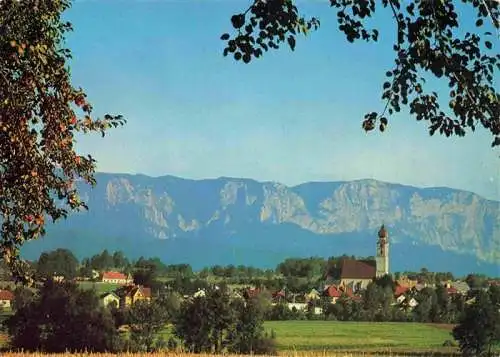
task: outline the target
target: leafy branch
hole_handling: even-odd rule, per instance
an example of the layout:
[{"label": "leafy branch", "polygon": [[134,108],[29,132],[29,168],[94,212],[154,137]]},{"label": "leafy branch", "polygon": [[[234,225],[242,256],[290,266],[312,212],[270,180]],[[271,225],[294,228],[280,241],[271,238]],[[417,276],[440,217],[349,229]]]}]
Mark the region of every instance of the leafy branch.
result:
[{"label": "leafy branch", "polygon": [[[382,9],[390,9],[396,23],[395,58],[395,67],[385,74],[392,79],[382,84],[382,95],[385,105],[381,113],[374,111],[365,115],[362,126],[365,131],[372,131],[379,121],[379,131],[384,131],[388,123],[387,116],[401,111],[401,106],[407,106],[411,115],[418,121],[427,121],[430,136],[439,130],[439,134],[464,136],[468,130],[475,131],[478,124],[489,131],[493,137],[492,146],[500,146],[500,96],[494,84],[495,74],[500,68],[500,55],[493,53],[492,31],[478,32],[485,24],[485,19],[491,19],[491,25],[499,32],[500,3],[493,0],[462,0],[465,6],[476,10],[475,31],[466,31],[460,25],[457,7],[458,0],[416,0],[403,7],[400,0],[330,0],[330,7],[337,9],[338,29],[345,34],[348,43],[360,40],[377,42],[379,35],[379,30],[367,27],[364,20],[375,16],[378,2]],[[296,45],[295,34],[302,32],[306,34],[310,28],[318,29],[320,23],[315,17],[308,20],[298,15],[298,11],[291,0],[255,0],[245,12],[232,16],[231,21],[236,34],[233,38],[226,32],[220,38],[228,43],[222,54],[234,53],[234,59],[249,63],[253,57],[259,57],[270,48],[278,49],[281,42],[287,41],[293,51]],[[439,79],[446,79],[450,88],[448,105],[451,112],[447,113],[440,106],[440,99],[436,91],[424,91],[425,75],[431,75]],[[260,29],[255,39],[254,34]]]}]

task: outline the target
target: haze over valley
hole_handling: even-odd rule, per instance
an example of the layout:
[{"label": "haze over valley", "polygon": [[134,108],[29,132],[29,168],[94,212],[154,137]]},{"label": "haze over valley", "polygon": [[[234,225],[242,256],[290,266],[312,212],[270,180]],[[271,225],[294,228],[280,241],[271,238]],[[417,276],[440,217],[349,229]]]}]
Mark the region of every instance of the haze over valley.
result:
[{"label": "haze over valley", "polygon": [[277,182],[262,182],[240,178],[224,178],[201,180],[190,180],[172,176],[154,177],[138,175],[98,173],[96,188],[82,184],[82,198],[89,204],[89,211],[71,215],[67,220],[50,227],[45,238],[27,244],[23,251],[27,258],[36,259],[42,250],[68,247],[80,257],[98,253],[103,249],[122,250],[132,258],[157,256],[168,263],[188,263],[197,268],[215,264],[254,265],[258,267],[273,267],[286,257],[329,256],[344,254],[366,257],[375,255],[376,232],[382,223],[388,227],[391,247],[391,271],[414,271],[424,267],[436,271],[450,271],[456,274],[483,272],[494,276],[499,274],[498,263],[500,259],[500,219],[499,202],[485,199],[474,193],[446,188],[420,188],[371,180],[361,180],[337,182],[310,182],[291,187]]}]

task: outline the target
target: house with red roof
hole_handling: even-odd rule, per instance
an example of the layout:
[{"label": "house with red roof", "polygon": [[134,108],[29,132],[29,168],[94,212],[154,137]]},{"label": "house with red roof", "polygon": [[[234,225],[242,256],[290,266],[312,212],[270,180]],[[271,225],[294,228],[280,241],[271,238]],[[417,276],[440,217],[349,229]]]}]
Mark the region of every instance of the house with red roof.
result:
[{"label": "house with red roof", "polygon": [[14,295],[11,291],[7,290],[0,290],[0,307],[5,308],[10,308],[12,307],[12,303],[14,299]]},{"label": "house with red roof", "polygon": [[342,286],[330,285],[324,290],[323,294],[328,297],[331,298],[331,304],[335,304],[340,297],[345,296],[353,300],[359,301],[362,298],[358,295],[355,295],[352,288],[347,286]]},{"label": "house with red roof", "polygon": [[397,298],[405,294],[411,289],[407,286],[396,285],[395,291],[393,296]]},{"label": "house with red roof", "polygon": [[130,274],[126,275],[122,273],[118,272],[108,271],[110,272],[104,272],[102,275],[102,282],[124,285],[128,285],[133,283],[133,280]]},{"label": "house with red roof", "polygon": [[338,287],[334,285],[329,285],[324,291],[324,295],[325,295],[331,299],[331,303],[334,304],[336,303],[338,299],[342,296],[342,292]]}]

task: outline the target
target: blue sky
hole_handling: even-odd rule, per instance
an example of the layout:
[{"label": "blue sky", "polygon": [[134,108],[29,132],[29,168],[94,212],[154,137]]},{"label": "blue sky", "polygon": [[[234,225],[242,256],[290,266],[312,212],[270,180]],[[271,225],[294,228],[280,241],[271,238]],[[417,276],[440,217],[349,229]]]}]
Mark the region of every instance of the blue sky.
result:
[{"label": "blue sky", "polygon": [[66,15],[76,30],[68,36],[68,45],[74,53],[71,68],[74,85],[84,87],[98,115],[106,113],[123,114],[128,120],[127,126],[112,130],[104,140],[98,135],[78,139],[77,148],[83,153],[91,153],[98,161],[98,171],[140,173],[156,176],[169,174],[195,179],[227,176],[276,181],[291,185],[307,181],[326,181],[370,178],[419,186],[446,186],[473,191],[491,199],[500,199],[500,152],[490,147],[491,137],[483,130],[464,138],[429,137],[425,123],[418,123],[405,113],[393,118],[386,133],[373,132],[367,135],[360,127],[365,112],[383,108],[380,95],[385,72],[392,67],[393,24],[388,17],[380,29],[381,41],[377,44],[349,44],[337,30],[335,13],[325,1],[299,1],[298,5],[305,14],[319,17],[322,23],[319,30],[304,38],[299,38],[295,53],[285,47],[247,65],[222,56],[223,43],[218,37],[231,28],[230,16],[247,7],[250,0],[155,0],[77,0]]}]

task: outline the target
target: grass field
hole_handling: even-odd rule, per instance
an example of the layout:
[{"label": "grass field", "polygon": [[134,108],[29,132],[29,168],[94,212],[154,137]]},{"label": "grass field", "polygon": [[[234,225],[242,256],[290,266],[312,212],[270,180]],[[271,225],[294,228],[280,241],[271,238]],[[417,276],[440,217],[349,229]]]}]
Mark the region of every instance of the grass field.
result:
[{"label": "grass field", "polygon": [[[265,330],[275,332],[278,350],[280,355],[301,357],[342,356],[350,356],[354,357],[366,355],[375,355],[380,354],[394,356],[414,356],[447,355],[458,354],[458,349],[454,347],[443,347],[443,342],[447,340],[454,340],[451,336],[452,325],[411,323],[342,322],[330,321],[269,321],[265,323]],[[162,333],[163,337],[168,340],[172,329],[166,328]],[[191,355],[185,354],[166,353],[165,356],[173,356],[188,357]],[[5,354],[1,356],[16,357],[25,356],[21,354]],[[27,354],[26,356],[36,356]],[[151,356],[156,354],[147,354]]]},{"label": "grass field", "polygon": [[275,330],[277,343],[279,351],[348,351],[381,352],[393,351],[408,352],[440,351],[449,352],[456,350],[455,348],[446,348],[442,346],[444,341],[453,339],[450,333],[453,326],[447,325],[434,325],[415,323],[389,323],[355,322],[317,321],[269,321],[264,324],[267,331]]},{"label": "grass field", "polygon": [[[445,340],[453,340],[451,333],[452,325],[409,323],[390,323],[356,322],[318,321],[266,321],[264,327],[267,332],[275,331],[278,350],[282,352],[310,352],[314,351],[319,352],[325,351],[334,352],[360,352],[373,353],[377,352],[386,353],[391,351],[405,353],[441,352],[448,353],[458,351],[453,347],[442,347]],[[161,334],[165,340],[170,337],[171,329],[167,327]]]},{"label": "grass field", "polygon": [[90,289],[95,288],[96,291],[98,295],[100,295],[107,292],[113,291],[117,288],[121,286],[122,285],[103,282],[97,282],[83,281],[78,283],[78,286],[83,289]]}]

